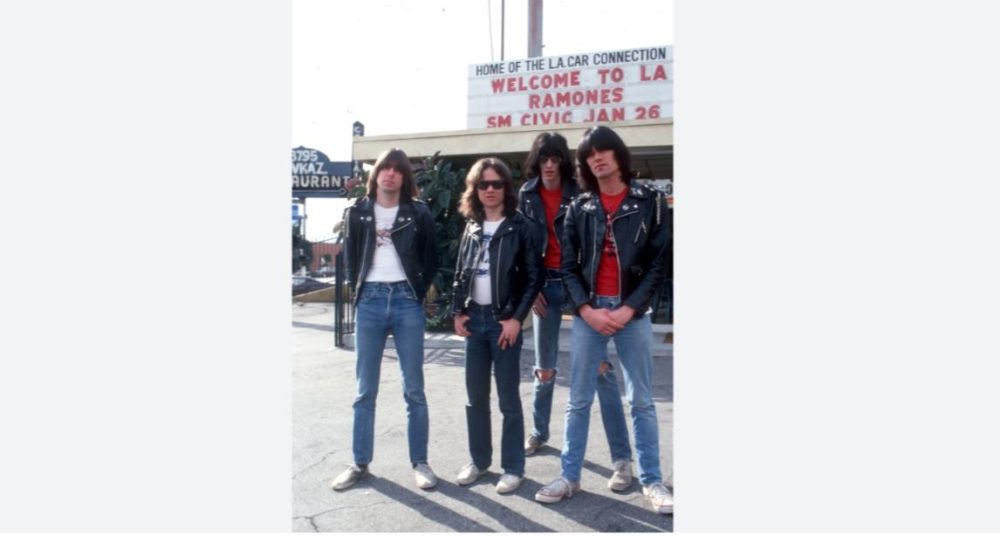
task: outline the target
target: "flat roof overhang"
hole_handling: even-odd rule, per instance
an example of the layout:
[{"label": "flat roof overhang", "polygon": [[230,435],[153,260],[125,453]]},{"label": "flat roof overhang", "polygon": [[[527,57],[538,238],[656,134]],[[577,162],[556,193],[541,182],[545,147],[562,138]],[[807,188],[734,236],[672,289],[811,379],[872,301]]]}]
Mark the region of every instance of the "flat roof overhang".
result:
[{"label": "flat roof overhang", "polygon": [[[353,138],[353,159],[372,163],[381,152],[389,148],[398,147],[403,150],[412,158],[430,157],[439,152],[441,156],[454,156],[494,154],[498,155],[526,153],[537,135],[542,132],[558,132],[568,139],[571,150],[575,150],[576,144],[590,124],[558,124],[553,125],[450,131],[358,137]],[[673,118],[606,123],[620,135],[635,156],[672,155],[673,137]]]}]

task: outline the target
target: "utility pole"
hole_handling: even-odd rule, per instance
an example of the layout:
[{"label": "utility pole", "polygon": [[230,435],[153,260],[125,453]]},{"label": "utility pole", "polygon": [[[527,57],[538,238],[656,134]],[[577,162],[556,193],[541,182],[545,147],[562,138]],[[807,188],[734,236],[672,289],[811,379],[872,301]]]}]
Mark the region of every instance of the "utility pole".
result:
[{"label": "utility pole", "polygon": [[505,0],[501,0],[501,58],[501,62],[504,61],[505,26]]},{"label": "utility pole", "polygon": [[542,57],[543,27],[543,0],[529,0],[528,5],[528,57]]}]

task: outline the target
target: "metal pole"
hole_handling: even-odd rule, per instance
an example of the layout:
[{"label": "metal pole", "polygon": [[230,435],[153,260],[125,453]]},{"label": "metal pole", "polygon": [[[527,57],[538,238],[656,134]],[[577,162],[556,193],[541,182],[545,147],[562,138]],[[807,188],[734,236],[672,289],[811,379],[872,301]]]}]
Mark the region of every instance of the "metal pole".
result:
[{"label": "metal pole", "polygon": [[543,27],[543,0],[529,0],[528,7],[528,57],[542,57]]},{"label": "metal pole", "polygon": [[501,61],[504,61],[504,52],[505,30],[505,0],[501,0]]}]

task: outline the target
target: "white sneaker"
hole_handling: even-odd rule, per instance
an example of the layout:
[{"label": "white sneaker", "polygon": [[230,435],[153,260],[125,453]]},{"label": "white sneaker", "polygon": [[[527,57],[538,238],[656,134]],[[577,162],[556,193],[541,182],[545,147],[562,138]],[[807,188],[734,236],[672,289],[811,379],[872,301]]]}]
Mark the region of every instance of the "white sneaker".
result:
[{"label": "white sneaker", "polygon": [[514,491],[520,486],[524,479],[524,477],[511,474],[504,473],[500,478],[495,490],[501,494],[509,493]]},{"label": "white sneaker", "polygon": [[416,484],[420,489],[428,489],[435,486],[437,482],[437,478],[429,466],[425,463],[418,463],[414,468],[414,472]]},{"label": "white sneaker", "polygon": [[363,467],[354,464],[350,464],[347,469],[336,477],[331,484],[331,488],[337,491],[342,491],[352,486],[360,479],[368,474],[367,466]]},{"label": "white sneaker", "polygon": [[633,477],[631,460],[623,459],[613,462],[613,466],[614,472],[607,484],[608,488],[614,491],[623,491],[631,485]]},{"label": "white sneaker", "polygon": [[526,441],[524,449],[525,451],[525,455],[529,456],[535,453],[541,447],[547,443],[541,440],[537,437],[531,434]]},{"label": "white sneaker", "polygon": [[552,504],[558,502],[565,497],[571,497],[574,492],[580,489],[580,482],[571,482],[562,477],[559,477],[538,491],[535,495],[535,501]]},{"label": "white sneaker", "polygon": [[481,470],[472,462],[470,462],[460,470],[455,481],[460,485],[465,486],[473,483],[481,476],[487,472],[486,470]]},{"label": "white sneaker", "polygon": [[669,514],[673,513],[673,496],[671,491],[660,481],[649,486],[643,486],[643,494],[649,498],[652,504],[653,510],[661,514]]}]

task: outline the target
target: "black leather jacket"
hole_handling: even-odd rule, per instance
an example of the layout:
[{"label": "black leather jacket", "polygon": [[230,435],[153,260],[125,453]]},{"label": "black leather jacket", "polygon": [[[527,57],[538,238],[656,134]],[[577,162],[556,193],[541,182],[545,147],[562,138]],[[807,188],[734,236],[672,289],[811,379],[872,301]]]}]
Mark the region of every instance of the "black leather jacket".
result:
[{"label": "black leather jacket", "polygon": [[[401,201],[392,232],[392,242],[401,260],[406,278],[419,302],[423,300],[437,270],[438,255],[436,248],[434,221],[427,206],[421,200]],[[375,200],[362,196],[346,209],[344,218],[345,224],[344,244],[346,276],[355,293],[354,304],[357,304],[360,288],[371,267],[374,254],[376,236],[374,208]]]},{"label": "black leather jacket", "polygon": [[[534,224],[518,211],[512,216],[508,216],[494,235],[489,244],[490,278],[492,289],[492,308],[497,321],[513,318],[523,322],[544,282],[540,251],[536,240]],[[482,256],[482,224],[470,219],[466,225],[459,247],[453,290],[453,305],[452,314],[465,313],[471,300],[470,296],[476,268]]]},{"label": "black leather jacket", "polygon": [[[631,306],[635,311],[635,318],[641,317],[648,308],[652,299],[668,277],[672,261],[669,254],[672,250],[672,212],[667,206],[665,196],[653,187],[633,184],[611,222],[618,252],[621,304]],[[561,269],[569,300],[576,315],[581,305],[590,304],[595,295],[596,278],[607,223],[598,193],[584,192],[572,201],[565,217],[564,230],[560,243],[562,252]]]},{"label": "black leather jacket", "polygon": [[[518,207],[521,212],[539,226],[537,240],[542,250],[543,259],[547,251],[548,241],[546,215],[544,206],[539,190],[542,186],[540,177],[535,177],[524,184],[519,191],[519,203]],[[571,178],[562,180],[562,200],[554,221],[554,227],[557,235],[562,236],[564,216],[571,200],[579,194],[580,190],[576,181]]]}]

